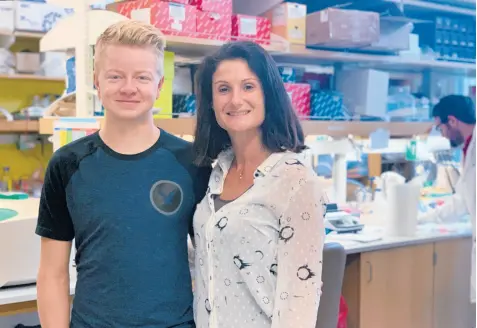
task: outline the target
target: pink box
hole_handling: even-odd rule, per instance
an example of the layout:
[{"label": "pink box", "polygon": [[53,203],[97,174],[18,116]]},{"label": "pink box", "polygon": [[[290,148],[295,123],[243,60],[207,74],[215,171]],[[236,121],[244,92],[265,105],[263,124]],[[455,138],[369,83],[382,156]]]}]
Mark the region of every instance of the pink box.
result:
[{"label": "pink box", "polygon": [[160,29],[166,35],[173,35],[191,37],[195,37],[196,31],[196,23],[197,9],[191,5],[169,2],[158,0],[138,0],[134,1],[128,1],[113,3],[107,6],[107,9],[117,12],[129,18],[142,21],[146,21]]},{"label": "pink box", "polygon": [[195,6],[200,10],[206,12],[210,12],[224,14],[232,15],[233,9],[233,1],[231,0],[190,0],[190,4]]},{"label": "pink box", "polygon": [[197,37],[201,38],[218,40],[227,41],[231,39],[232,22],[231,15],[208,12],[205,12],[198,10],[197,15]]},{"label": "pink box", "polygon": [[238,40],[248,40],[255,41],[261,44],[270,44],[271,30],[271,23],[269,19],[262,17],[243,15],[238,14],[232,16],[232,33],[233,39]]},{"label": "pink box", "polygon": [[311,114],[310,95],[311,97],[311,87],[309,84],[299,83],[284,83],[286,91],[287,91],[291,99],[294,108],[300,118],[309,118]]}]

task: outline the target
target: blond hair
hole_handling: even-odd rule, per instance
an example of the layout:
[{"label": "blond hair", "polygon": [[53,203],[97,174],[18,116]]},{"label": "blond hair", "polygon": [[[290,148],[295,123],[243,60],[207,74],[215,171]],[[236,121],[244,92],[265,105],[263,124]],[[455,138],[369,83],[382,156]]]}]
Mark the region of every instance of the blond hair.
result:
[{"label": "blond hair", "polygon": [[151,48],[156,52],[158,60],[158,72],[160,77],[163,77],[164,50],[166,43],[164,36],[160,30],[150,24],[138,21],[130,20],[126,20],[114,24],[108,27],[98,38],[95,47],[94,65],[96,71],[99,66],[101,55],[105,48],[109,45],[122,45],[146,48]]}]

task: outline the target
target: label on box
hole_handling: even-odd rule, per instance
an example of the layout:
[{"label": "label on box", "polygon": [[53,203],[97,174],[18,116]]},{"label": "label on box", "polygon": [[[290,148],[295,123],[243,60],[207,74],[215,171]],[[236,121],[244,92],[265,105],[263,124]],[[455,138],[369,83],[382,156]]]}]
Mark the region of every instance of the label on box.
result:
[{"label": "label on box", "polygon": [[150,24],[151,23],[150,19],[151,15],[151,9],[149,8],[141,8],[143,9],[138,9],[132,10],[131,15],[131,19],[143,22]]},{"label": "label on box", "polygon": [[417,157],[417,143],[415,139],[412,139],[406,147],[405,159],[408,161],[416,161]]},{"label": "label on box", "polygon": [[[179,4],[170,3],[169,6],[169,16],[175,20],[176,21],[184,21],[186,18],[186,10],[184,6]],[[182,26],[181,29],[182,31]]]},{"label": "label on box", "polygon": [[288,30],[291,39],[300,39],[304,37],[303,33],[302,32],[298,27],[299,26],[294,26],[294,27],[289,29],[289,32]]},{"label": "label on box", "polygon": [[281,72],[285,75],[292,75],[293,73],[293,69],[290,67],[283,67],[283,72]]},{"label": "label on box", "polygon": [[389,130],[383,129],[377,129],[377,130],[373,132],[369,135],[370,141],[370,148],[374,150],[380,149],[384,149],[388,147],[389,147],[389,143],[390,135]]},{"label": "label on box", "polygon": [[257,33],[257,22],[256,18],[240,18],[239,29],[239,34],[242,35],[256,35]]},{"label": "label on box", "polygon": [[171,28],[178,31],[182,31],[182,24],[178,22],[174,22],[171,24]]},{"label": "label on box", "polygon": [[326,10],[322,10],[320,13],[320,21],[323,22],[327,22],[328,20],[328,11]]},{"label": "label on box", "polygon": [[302,18],[306,16],[306,6],[302,5],[294,4],[289,4],[288,7],[288,17],[291,19],[295,19]]}]

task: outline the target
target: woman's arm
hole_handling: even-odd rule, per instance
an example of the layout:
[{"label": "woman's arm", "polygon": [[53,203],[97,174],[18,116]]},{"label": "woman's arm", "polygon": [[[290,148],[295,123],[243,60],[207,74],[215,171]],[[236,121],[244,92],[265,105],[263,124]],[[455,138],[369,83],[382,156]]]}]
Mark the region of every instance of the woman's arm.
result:
[{"label": "woman's arm", "polygon": [[272,328],[315,328],[321,293],[321,283],[323,247],[325,234],[323,219],[324,221],[323,193],[320,189],[318,178],[311,176],[306,179],[300,179],[294,189],[288,205],[280,219],[280,231],[278,249],[277,288],[272,323]]}]

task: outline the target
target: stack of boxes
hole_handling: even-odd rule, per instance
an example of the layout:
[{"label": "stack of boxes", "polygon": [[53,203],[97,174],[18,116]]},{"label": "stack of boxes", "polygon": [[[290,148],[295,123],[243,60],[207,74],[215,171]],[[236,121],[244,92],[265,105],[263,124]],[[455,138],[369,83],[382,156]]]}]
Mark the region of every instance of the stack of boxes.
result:
[{"label": "stack of boxes", "polygon": [[163,0],[159,1],[155,0],[136,0],[134,1],[128,1],[116,2],[107,6],[107,9],[114,11],[129,18],[140,21],[144,21],[153,25],[160,29],[166,35],[171,35],[187,37],[195,37],[196,31],[196,23],[197,11],[196,7],[181,3],[187,0],[176,0],[182,2],[171,2]]},{"label": "stack of boxes", "polygon": [[121,14],[132,19],[145,21],[161,29],[165,35],[172,35],[225,41],[234,40],[251,40],[263,44],[270,44],[271,32],[271,25],[269,19],[262,17],[239,15],[233,15],[233,0],[127,0],[109,4],[106,8]]},{"label": "stack of boxes", "polygon": [[[11,34],[15,31],[20,31],[42,33],[46,32],[52,29],[60,19],[69,15],[73,14],[73,10],[48,3],[41,2],[21,1],[0,1],[0,32],[6,35]],[[42,73],[47,76],[64,76],[64,69],[58,71],[57,67],[65,63],[65,58],[64,54],[50,52],[41,54],[26,48],[25,51],[16,53],[12,55],[14,68],[17,73],[32,74]],[[0,37],[0,47],[8,48],[11,40],[3,40],[7,37]],[[11,73],[7,72],[2,70],[2,73]]]},{"label": "stack of boxes", "polygon": [[265,15],[271,22],[271,32],[276,35],[284,39],[292,44],[296,44],[305,45],[306,41],[306,29],[307,9],[306,5],[288,2],[282,3],[269,10]]}]

